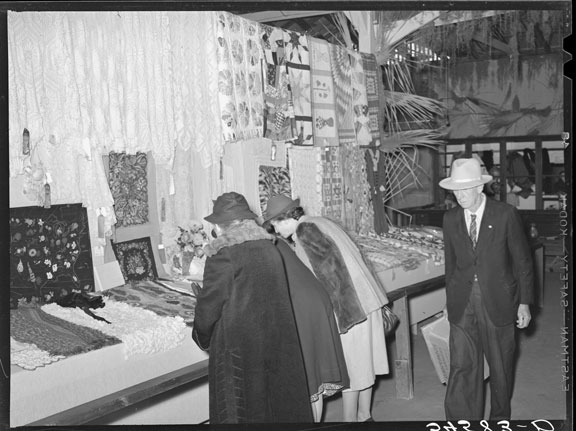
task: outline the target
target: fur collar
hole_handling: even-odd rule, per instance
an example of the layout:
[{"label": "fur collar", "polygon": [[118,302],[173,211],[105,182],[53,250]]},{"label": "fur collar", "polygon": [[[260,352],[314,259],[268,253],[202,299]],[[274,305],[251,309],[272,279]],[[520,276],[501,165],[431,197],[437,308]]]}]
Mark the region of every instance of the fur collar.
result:
[{"label": "fur collar", "polygon": [[265,229],[261,227],[253,220],[244,220],[226,231],[220,236],[204,247],[205,254],[209,257],[217,254],[220,249],[243,243],[249,241],[261,240],[262,239],[274,240],[275,236],[267,233]]}]

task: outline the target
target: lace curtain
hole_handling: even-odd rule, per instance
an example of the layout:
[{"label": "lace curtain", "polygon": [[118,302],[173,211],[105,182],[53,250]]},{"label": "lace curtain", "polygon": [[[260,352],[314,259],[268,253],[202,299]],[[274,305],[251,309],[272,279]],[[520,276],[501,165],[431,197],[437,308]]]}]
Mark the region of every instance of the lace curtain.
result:
[{"label": "lace curtain", "polygon": [[[105,214],[107,227],[114,224],[113,200],[106,182],[101,156],[110,152],[151,152],[154,162],[160,167],[175,174],[178,205],[187,205],[182,214],[175,214],[170,222],[179,223],[181,219],[206,215],[211,199],[216,197],[220,158],[223,153],[218,97],[216,18],[215,12],[8,12],[9,88],[9,143],[10,177],[26,174],[26,166],[41,166],[50,176],[53,202],[80,202],[93,211],[89,214],[92,224],[99,213]],[[30,132],[30,154],[24,155],[22,149],[24,128]],[[177,151],[186,155],[184,160],[174,163]],[[186,170],[194,170],[191,174],[178,173]]]}]

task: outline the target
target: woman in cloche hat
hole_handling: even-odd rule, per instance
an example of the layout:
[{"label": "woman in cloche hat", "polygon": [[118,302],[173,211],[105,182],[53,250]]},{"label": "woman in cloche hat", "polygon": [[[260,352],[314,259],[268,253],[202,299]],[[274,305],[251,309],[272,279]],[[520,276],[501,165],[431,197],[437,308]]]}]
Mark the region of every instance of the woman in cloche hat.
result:
[{"label": "woman in cloche hat", "polygon": [[350,381],[350,388],[343,390],[343,418],[344,422],[372,421],[371,412],[372,387],[375,381],[375,376],[389,373],[384,330],[381,309],[388,301],[385,290],[374,277],[364,261],[357,247],[343,229],[334,222],[324,217],[313,217],[305,215],[298,199],[294,200],[282,195],[270,197],[264,216],[264,225],[270,233],[274,231],[285,238],[291,238],[297,255],[314,273],[326,290],[332,301]]},{"label": "woman in cloche hat", "polygon": [[207,258],[204,272],[203,287],[198,295],[192,337],[200,348],[209,352],[209,396],[210,424],[227,423],[313,422],[312,409],[309,400],[305,370],[282,258],[273,243],[274,238],[255,222],[257,216],[250,209],[243,195],[230,191],[217,198],[212,213],[204,219],[213,224],[218,237],[205,247]]}]

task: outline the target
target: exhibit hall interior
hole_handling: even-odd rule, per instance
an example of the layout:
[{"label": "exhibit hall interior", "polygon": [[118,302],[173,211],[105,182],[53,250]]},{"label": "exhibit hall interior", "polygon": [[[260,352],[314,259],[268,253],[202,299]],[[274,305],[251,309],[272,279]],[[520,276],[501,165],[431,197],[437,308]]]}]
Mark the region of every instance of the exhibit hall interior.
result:
[{"label": "exhibit hall interior", "polygon": [[[570,56],[562,47],[572,29],[571,2],[536,2],[517,8],[455,1],[440,9],[380,4],[367,11],[337,3],[282,8],[277,4],[231,2],[218,11],[194,2],[161,2],[145,7],[121,1],[113,5],[83,6],[71,1],[58,10],[15,3],[2,8],[6,39],[1,48],[7,91],[4,141],[8,174],[6,267],[6,330],[2,361],[10,403],[6,410],[8,427],[40,426],[213,424],[216,398],[216,353],[198,341],[200,303],[213,299],[213,282],[230,268],[216,265],[239,245],[222,246],[228,224],[206,220],[217,212],[219,199],[233,192],[244,197],[256,230],[272,226],[281,235],[272,199],[282,196],[305,214],[301,220],[328,219],[344,232],[384,297],[375,314],[398,319],[383,338],[385,357],[372,387],[371,419],[376,422],[444,423],[450,364],[450,288],[461,263],[446,221],[463,206],[456,188],[443,188],[442,181],[454,179],[459,159],[471,159],[481,168],[482,200],[513,212],[522,239],[496,235],[489,240],[498,254],[500,244],[526,244],[530,262],[529,327],[517,330],[511,421],[541,421],[558,427],[571,421],[571,282],[568,278],[572,246],[571,214],[572,150],[571,81],[563,73]],[[324,393],[323,408],[314,422],[345,423],[346,386]],[[311,253],[304,261],[332,301],[340,333],[344,332],[338,311],[342,307]],[[495,369],[485,362],[485,420],[489,420]],[[252,268],[265,267],[253,254],[237,258]],[[520,278],[519,263],[503,259],[503,266]],[[298,255],[299,240],[298,229],[288,239]],[[516,289],[501,272],[502,289]],[[245,270],[235,266],[234,277],[244,280]],[[221,307],[224,314],[232,304],[233,293]],[[325,257],[329,253],[318,245],[317,254]]]}]

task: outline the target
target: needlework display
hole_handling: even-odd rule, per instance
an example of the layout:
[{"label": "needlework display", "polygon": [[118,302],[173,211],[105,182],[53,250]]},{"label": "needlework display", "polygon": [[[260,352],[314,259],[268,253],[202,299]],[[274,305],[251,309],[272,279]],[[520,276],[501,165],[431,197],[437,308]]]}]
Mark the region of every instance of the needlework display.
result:
[{"label": "needlework display", "polygon": [[49,314],[43,311],[38,304],[20,304],[18,308],[10,311],[10,335],[17,341],[36,345],[39,349],[47,352],[53,356],[70,356],[98,349],[103,347],[120,343],[121,340],[111,335],[107,335],[99,330],[80,325]]},{"label": "needlework display", "polygon": [[297,137],[296,123],[288,74],[286,68],[284,33],[282,29],[259,23],[259,33],[264,54],[262,65],[262,74],[264,78],[264,137],[276,140],[293,140]]},{"label": "needlework display", "polygon": [[347,144],[341,147],[342,163],[347,168],[343,170],[344,198],[343,196],[344,214],[344,225],[347,231],[363,234],[374,233],[374,211],[370,200],[369,191],[370,186],[367,181],[366,164],[364,153],[365,150]]},{"label": "needlework display", "polygon": [[73,291],[89,292],[94,290],[94,280],[88,223],[86,209],[81,204],[53,205],[49,208],[37,207],[10,208],[10,293],[17,298],[26,298],[37,297],[45,300],[66,295]]},{"label": "needlework display", "polygon": [[322,186],[322,200],[323,206],[321,214],[336,221],[342,221],[343,213],[343,183],[341,159],[341,152],[339,147],[325,147],[321,152]]},{"label": "needlework display", "polygon": [[372,136],[372,145],[376,146],[380,146],[380,136],[378,118],[379,109],[378,76],[377,70],[378,66],[374,54],[360,53],[365,80],[365,86],[366,90],[370,133]]},{"label": "needlework display", "polygon": [[219,93],[224,141],[233,141],[261,137],[263,133],[263,121],[264,103],[261,78],[261,61],[263,57],[263,53],[256,23],[227,12],[219,12],[217,20]]},{"label": "needlework display", "polygon": [[296,123],[297,137],[293,144],[300,145],[313,145],[312,139],[313,135],[312,126],[311,91],[310,80],[310,63],[307,36],[303,34],[291,31],[285,30],[284,35],[286,63],[291,89]]},{"label": "needlework display", "polygon": [[114,253],[118,261],[125,281],[132,281],[153,280],[158,277],[155,263],[153,253],[150,237],[145,237],[122,242],[117,242],[111,241]]},{"label": "needlework display", "polygon": [[194,319],[194,313],[196,302],[196,298],[190,294],[179,293],[151,281],[140,281],[109,289],[102,293],[105,297],[115,301],[125,303],[152,311],[160,316],[178,316],[182,317],[187,325],[192,326]]},{"label": "needlework display", "polygon": [[370,130],[370,125],[367,94],[365,79],[361,56],[358,52],[350,51],[349,53],[350,57],[352,74],[351,73],[353,92],[354,129],[356,136],[356,144],[362,146],[366,146],[370,144],[372,140],[372,136]]},{"label": "needlework display", "polygon": [[93,319],[81,310],[76,308],[61,307],[56,304],[48,304],[41,307],[47,313],[73,323],[102,331],[106,334],[121,339],[125,358],[138,354],[151,354],[166,351],[181,345],[189,332],[183,319],[179,316],[170,317],[166,316],[160,316],[151,311],[124,303],[106,299],[104,308],[97,310],[100,316],[113,323],[109,324]]},{"label": "needlework display", "polygon": [[330,48],[328,42],[315,38],[309,38],[310,52],[311,82],[312,80],[312,105],[314,144],[316,146],[339,146],[334,90],[330,61]]},{"label": "needlework display", "polygon": [[145,224],[149,222],[148,188],[147,169],[147,155],[144,153],[131,154],[110,152],[109,155],[109,176],[108,181],[114,201],[114,209],[117,221],[116,227],[124,227]]},{"label": "needlework display", "polygon": [[354,129],[353,100],[352,74],[350,58],[348,50],[340,46],[331,44],[330,47],[330,58],[332,74],[335,88],[335,95],[337,119],[337,125],[339,133],[339,139],[341,144],[355,142],[356,136]]},{"label": "needlework display", "polygon": [[265,166],[261,165],[259,168],[259,176],[258,180],[259,188],[260,206],[262,214],[266,211],[268,201],[272,196],[280,194],[287,196],[291,196],[292,192],[288,168],[284,167]]},{"label": "needlework display", "polygon": [[292,188],[292,198],[300,198],[300,203],[307,214],[314,215],[320,215],[323,207],[322,198],[321,152],[324,150],[318,147],[301,147],[293,146],[288,149],[288,156],[290,180]]}]

